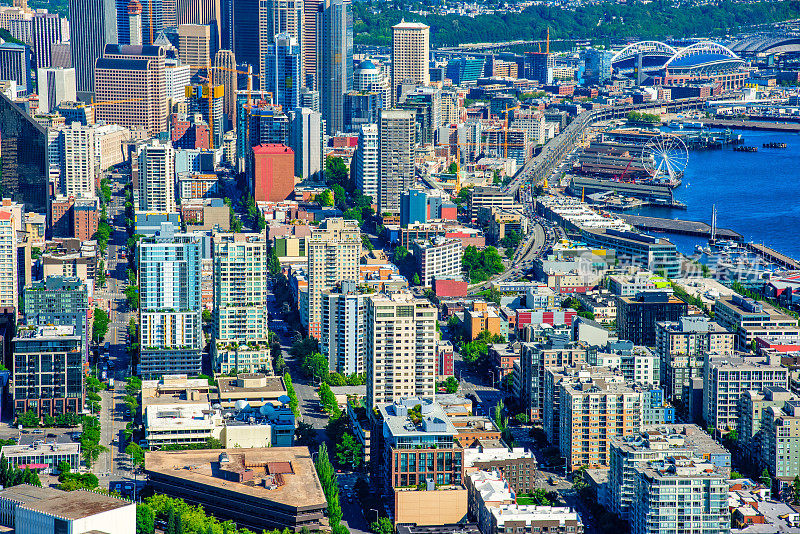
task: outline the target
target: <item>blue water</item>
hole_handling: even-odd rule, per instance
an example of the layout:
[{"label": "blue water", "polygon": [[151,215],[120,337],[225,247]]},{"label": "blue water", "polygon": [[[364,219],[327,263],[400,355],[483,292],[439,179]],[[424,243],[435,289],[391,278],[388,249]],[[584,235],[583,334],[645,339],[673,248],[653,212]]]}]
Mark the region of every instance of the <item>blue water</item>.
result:
[{"label": "blue water", "polygon": [[[743,136],[745,145],[759,147],[756,153],[735,152],[730,148],[711,150],[690,150],[688,164],[680,187],[675,190],[675,198],[687,205],[687,210],[656,208],[646,208],[633,213],[651,216],[695,220],[711,223],[712,204],[716,204],[718,227],[729,228],[743,235],[747,241],[759,242],[791,257],[800,258],[800,161],[800,134],[752,131],[735,131]],[[670,235],[669,239],[675,243],[681,252],[691,253],[695,245],[704,240],[683,236]],[[762,142],[786,142],[786,149],[762,149]]]}]

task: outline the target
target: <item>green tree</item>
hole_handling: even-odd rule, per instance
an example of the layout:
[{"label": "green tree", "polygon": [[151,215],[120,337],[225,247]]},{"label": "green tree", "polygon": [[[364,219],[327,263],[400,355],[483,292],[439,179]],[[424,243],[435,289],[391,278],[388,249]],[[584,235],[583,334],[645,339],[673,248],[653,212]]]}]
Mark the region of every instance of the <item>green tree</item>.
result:
[{"label": "green tree", "polygon": [[376,521],[372,522],[370,525],[370,531],[375,534],[394,534],[394,527],[392,522],[389,518],[385,517],[381,517]]},{"label": "green tree", "polygon": [[314,377],[319,380],[324,382],[327,379],[329,371],[328,359],[319,352],[314,352],[306,357],[301,364],[301,369],[306,377]]},{"label": "green tree", "polygon": [[104,260],[98,260],[96,269],[97,275],[97,281],[99,286],[105,286],[106,282],[106,272]]},{"label": "green tree", "polygon": [[38,427],[40,423],[40,419],[37,412],[33,410],[29,410],[22,413],[17,416],[17,424],[21,425],[26,428]]},{"label": "green tree", "polygon": [[93,333],[92,337],[94,341],[98,343],[103,340],[108,330],[109,321],[109,317],[107,312],[99,308],[95,308],[93,314]]},{"label": "green tree", "polygon": [[769,472],[767,468],[764,468],[761,474],[760,480],[763,485],[767,488],[771,490],[772,486],[772,480]]},{"label": "green tree", "polygon": [[268,269],[271,276],[277,276],[281,271],[281,267],[279,259],[276,251],[274,247],[270,248],[268,263]]},{"label": "green tree", "polygon": [[316,201],[320,203],[321,206],[325,207],[329,207],[334,205],[333,195],[331,190],[327,189],[323,191],[323,192],[316,196]]},{"label": "green tree", "polygon": [[355,469],[356,469],[360,466],[362,458],[362,446],[352,433],[345,433],[342,437],[342,439],[335,444],[336,461],[341,465],[348,465]]},{"label": "green tree", "polygon": [[324,171],[326,183],[329,185],[339,185],[347,189],[349,180],[347,167],[341,157],[327,156],[325,163],[325,171]]},{"label": "green tree", "polygon": [[412,284],[416,286],[418,286],[422,284],[421,280],[418,273],[414,273],[413,279],[412,280]]},{"label": "green tree", "polygon": [[796,505],[800,505],[800,476],[796,475],[793,481],[792,486],[792,493],[793,503]]},{"label": "green tree", "polygon": [[335,396],[327,383],[324,382],[320,384],[319,393],[320,402],[327,413],[337,417],[341,414]]},{"label": "green tree", "polygon": [[457,393],[459,385],[458,381],[455,377],[451,376],[446,379],[444,383],[447,393],[450,394]]},{"label": "green tree", "polygon": [[134,466],[144,466],[144,452],[141,446],[132,442],[127,445],[125,449],[125,453],[131,457],[131,461]]},{"label": "green tree", "polygon": [[153,534],[155,530],[155,515],[153,509],[148,505],[144,503],[140,503],[136,505],[136,534]]}]

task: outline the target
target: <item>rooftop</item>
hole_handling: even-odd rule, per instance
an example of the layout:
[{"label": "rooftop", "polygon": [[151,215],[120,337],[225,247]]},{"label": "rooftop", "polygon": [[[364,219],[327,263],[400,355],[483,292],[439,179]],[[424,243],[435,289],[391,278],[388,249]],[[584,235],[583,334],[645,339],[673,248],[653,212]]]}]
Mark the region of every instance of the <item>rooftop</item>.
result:
[{"label": "rooftop", "polygon": [[[145,459],[145,470],[150,474],[161,474],[182,479],[188,482],[237,492],[250,497],[267,500],[295,508],[316,507],[326,507],[326,502],[308,447],[270,447],[266,448],[243,448],[166,452],[147,452]],[[243,483],[223,478],[230,473],[241,474],[251,480]]]},{"label": "rooftop", "polygon": [[0,491],[0,499],[5,499],[18,503],[26,509],[37,511],[44,514],[65,519],[79,519],[128,506],[136,506],[132,502],[94,492],[82,490],[68,492],[47,487],[39,487],[23,484]]},{"label": "rooftop", "polygon": [[493,507],[489,509],[497,524],[498,528],[503,527],[505,521],[523,521],[527,522],[540,521],[559,521],[560,526],[564,524],[568,521],[573,522],[581,522],[581,518],[578,512],[574,511],[568,507],[560,507],[529,505],[502,505],[497,507]]},{"label": "rooftop", "polygon": [[384,423],[394,437],[400,436],[427,435],[434,434],[455,436],[459,433],[440,404],[430,399],[423,399],[416,397],[412,397],[399,400],[392,404],[381,404],[377,406],[383,417]]}]

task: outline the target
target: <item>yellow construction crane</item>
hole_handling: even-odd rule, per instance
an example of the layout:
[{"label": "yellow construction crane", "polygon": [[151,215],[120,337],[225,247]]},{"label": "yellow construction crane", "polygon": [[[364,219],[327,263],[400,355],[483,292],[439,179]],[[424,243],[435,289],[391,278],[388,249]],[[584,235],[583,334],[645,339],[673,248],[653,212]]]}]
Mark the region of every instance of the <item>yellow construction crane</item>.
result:
[{"label": "yellow construction crane", "polygon": [[152,0],[149,0],[149,44],[152,45],[154,40],[153,33],[153,4]]}]

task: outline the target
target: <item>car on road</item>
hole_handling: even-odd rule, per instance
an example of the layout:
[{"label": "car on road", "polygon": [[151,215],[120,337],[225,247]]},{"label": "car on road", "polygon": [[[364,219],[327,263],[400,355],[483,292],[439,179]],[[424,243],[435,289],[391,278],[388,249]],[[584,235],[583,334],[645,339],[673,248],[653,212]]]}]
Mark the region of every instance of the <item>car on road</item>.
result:
[{"label": "car on road", "polygon": [[43,434],[44,432],[44,430],[39,429],[35,429],[31,432],[34,434]]}]

